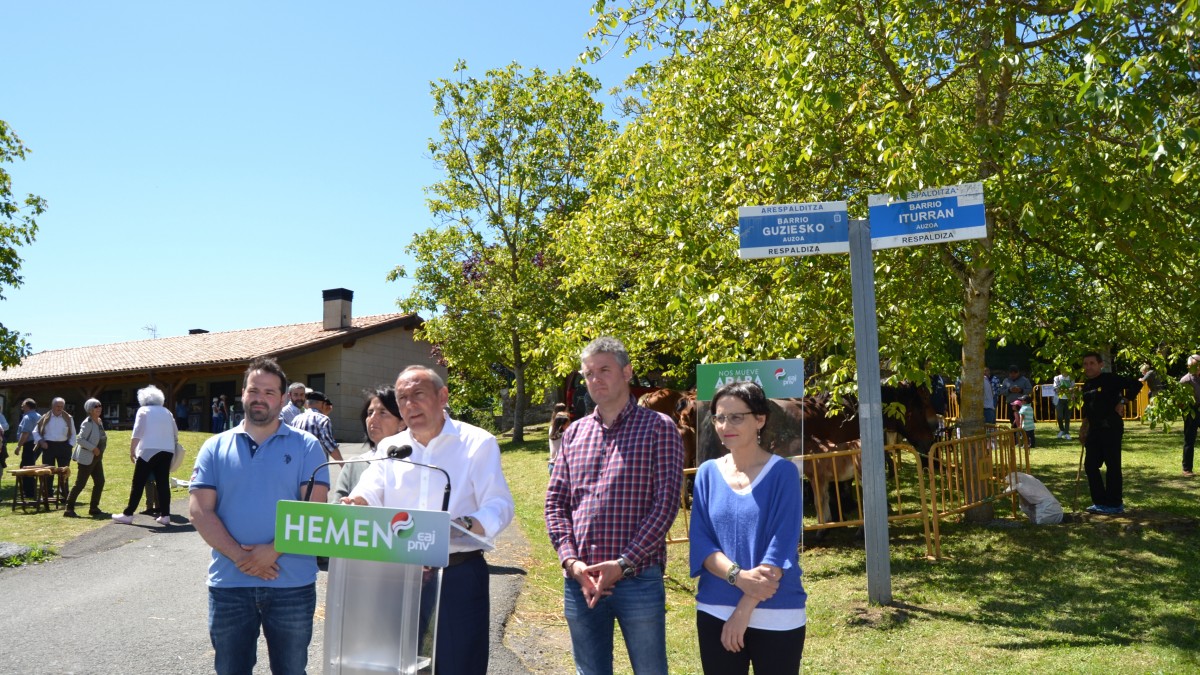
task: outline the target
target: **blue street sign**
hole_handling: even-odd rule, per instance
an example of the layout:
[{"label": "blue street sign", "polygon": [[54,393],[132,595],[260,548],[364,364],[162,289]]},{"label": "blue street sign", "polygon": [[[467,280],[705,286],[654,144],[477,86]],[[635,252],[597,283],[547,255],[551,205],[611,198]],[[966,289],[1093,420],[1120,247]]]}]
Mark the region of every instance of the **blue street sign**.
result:
[{"label": "blue street sign", "polygon": [[846,201],[738,207],[740,244],[739,257],[744,259],[799,256],[827,253],[846,253],[849,249],[848,215]]},{"label": "blue street sign", "polygon": [[887,195],[869,195],[868,201],[871,241],[873,250],[971,239],[986,238],[985,208],[982,182],[976,182],[947,187],[935,188],[911,193],[902,201]]}]

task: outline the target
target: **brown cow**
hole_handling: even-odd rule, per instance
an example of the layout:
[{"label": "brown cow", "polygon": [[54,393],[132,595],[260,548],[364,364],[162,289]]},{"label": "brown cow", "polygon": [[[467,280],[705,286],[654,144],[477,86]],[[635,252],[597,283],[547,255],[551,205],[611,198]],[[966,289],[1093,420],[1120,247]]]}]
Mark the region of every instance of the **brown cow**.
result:
[{"label": "brown cow", "polygon": [[[822,459],[813,456],[861,447],[857,398],[846,395],[836,412],[832,410],[830,394],[823,394],[796,399],[771,400],[772,415],[761,436],[764,447],[781,456],[792,457],[804,453],[804,474],[814,492],[814,501],[820,512],[819,522],[829,522],[832,517],[830,502],[838,500],[825,498],[826,491],[838,492],[837,483],[861,476],[860,455]],[[903,417],[884,414],[884,430],[897,433],[909,441],[924,455],[934,442],[937,420],[926,389],[906,383],[896,387],[882,385],[881,398],[885,412],[894,404],[903,404]],[[711,459],[724,453],[714,434],[705,429],[701,434],[700,460]]]},{"label": "brown cow", "polygon": [[638,405],[664,414],[672,418],[678,428],[684,448],[684,468],[695,468],[696,462],[695,391],[682,392],[665,388],[643,394],[638,400]]}]

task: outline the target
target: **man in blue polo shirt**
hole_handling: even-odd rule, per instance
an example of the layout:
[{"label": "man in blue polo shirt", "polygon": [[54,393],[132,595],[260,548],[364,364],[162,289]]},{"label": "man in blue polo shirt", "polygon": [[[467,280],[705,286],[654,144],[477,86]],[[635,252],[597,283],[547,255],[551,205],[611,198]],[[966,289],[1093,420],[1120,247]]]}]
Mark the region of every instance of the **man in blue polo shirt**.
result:
[{"label": "man in blue polo shirt", "polygon": [[314,436],[281,423],[278,416],[285,400],[286,376],[274,360],[262,357],[251,362],[246,372],[242,397],[245,413],[243,424],[208,439],[198,454],[191,480],[189,513],[196,530],[213,549],[208,578],[210,639],[215,651],[215,670],[218,674],[251,672],[256,662],[258,630],[265,634],[272,673],[303,673],[306,668],[316,597],[317,562],[314,557],[279,553],[273,547],[276,505],[281,500],[304,500],[308,479],[317,472],[311,501],[327,502],[329,478],[324,452]]}]

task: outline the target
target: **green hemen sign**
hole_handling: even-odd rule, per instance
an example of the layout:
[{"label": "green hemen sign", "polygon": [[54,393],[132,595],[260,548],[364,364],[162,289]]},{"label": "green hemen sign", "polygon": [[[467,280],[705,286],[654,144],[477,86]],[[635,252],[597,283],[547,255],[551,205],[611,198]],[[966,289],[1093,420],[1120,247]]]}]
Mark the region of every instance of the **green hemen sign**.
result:
[{"label": "green hemen sign", "polygon": [[277,508],[275,550],[287,553],[444,567],[448,564],[450,519],[446,512],[290,501],[280,501]]},{"label": "green hemen sign", "polygon": [[701,364],[697,366],[697,399],[703,401],[711,400],[714,393],[723,385],[737,381],[752,381],[762,387],[767,397],[775,399],[790,398],[801,398],[804,394],[804,373],[803,358],[794,359],[714,364]]}]

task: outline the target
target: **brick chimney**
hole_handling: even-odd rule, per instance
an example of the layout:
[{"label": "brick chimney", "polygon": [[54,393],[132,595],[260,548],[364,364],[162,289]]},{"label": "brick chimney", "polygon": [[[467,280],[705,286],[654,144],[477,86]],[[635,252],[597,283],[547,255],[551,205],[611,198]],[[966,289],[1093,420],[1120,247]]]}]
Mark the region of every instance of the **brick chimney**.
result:
[{"label": "brick chimney", "polygon": [[351,308],[353,296],[353,291],[343,288],[323,290],[323,330],[337,330],[351,327],[352,319]]}]

